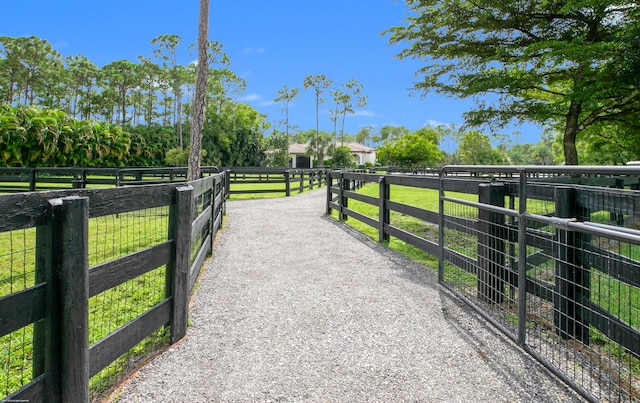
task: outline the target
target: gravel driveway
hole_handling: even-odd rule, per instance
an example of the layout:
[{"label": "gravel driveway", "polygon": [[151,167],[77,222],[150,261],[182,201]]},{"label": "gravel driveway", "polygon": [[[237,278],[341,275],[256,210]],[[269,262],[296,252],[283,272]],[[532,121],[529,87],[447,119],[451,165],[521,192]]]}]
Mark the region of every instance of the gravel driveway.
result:
[{"label": "gravel driveway", "polygon": [[187,337],[151,361],[120,388],[115,401],[130,402],[475,402],[564,402],[581,401],[576,395],[502,335],[487,325],[436,283],[435,271],[407,260],[346,227],[323,216],[326,192],[325,188],[287,198],[228,202],[225,225],[194,297]]}]

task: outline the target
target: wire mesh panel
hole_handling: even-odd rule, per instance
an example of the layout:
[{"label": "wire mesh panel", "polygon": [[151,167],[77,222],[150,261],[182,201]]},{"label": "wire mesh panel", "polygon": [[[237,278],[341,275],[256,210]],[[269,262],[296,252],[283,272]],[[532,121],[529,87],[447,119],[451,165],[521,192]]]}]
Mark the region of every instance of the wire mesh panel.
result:
[{"label": "wire mesh panel", "polygon": [[552,365],[600,401],[636,401],[640,399],[640,289],[633,277],[640,267],[640,246],[631,244],[592,234],[556,230],[551,247],[542,253],[556,266],[541,270],[539,266],[528,265],[530,279],[540,286],[541,292],[528,294],[528,303],[527,344]]},{"label": "wire mesh panel", "polygon": [[[89,222],[89,261],[91,267],[128,255],[159,244],[168,240],[168,225],[169,207],[154,208],[93,218]],[[89,345],[94,344],[164,300],[166,296],[166,267],[162,266],[92,297],[89,301]],[[90,386],[93,396],[98,395],[114,384],[127,368],[135,364],[148,350],[156,348],[167,341],[165,330],[161,329],[91,378]]]},{"label": "wire mesh panel", "polygon": [[[36,257],[35,246],[36,231],[34,227],[30,229],[0,232],[0,298],[15,294],[34,286],[36,277],[35,264]],[[34,378],[33,367],[33,325],[28,325],[0,337],[0,396],[5,396],[14,392],[30,382]]]},{"label": "wire mesh panel", "polygon": [[449,288],[475,306],[512,337],[516,339],[518,327],[517,270],[514,266],[514,254],[517,250],[508,238],[513,229],[506,215],[449,199],[444,204],[444,240],[445,260],[442,280]]}]

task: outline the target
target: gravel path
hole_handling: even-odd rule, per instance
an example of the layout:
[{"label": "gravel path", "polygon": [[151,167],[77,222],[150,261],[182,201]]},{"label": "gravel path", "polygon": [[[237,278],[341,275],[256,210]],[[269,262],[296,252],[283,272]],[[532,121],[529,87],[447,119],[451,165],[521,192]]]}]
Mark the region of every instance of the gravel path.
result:
[{"label": "gravel path", "polygon": [[407,260],[344,226],[323,217],[326,189],[321,189],[288,198],[228,202],[225,225],[193,301],[188,334],[185,339],[151,361],[120,388],[115,401],[130,402],[407,402],[565,402],[580,401],[573,392],[557,381],[540,365],[519,350],[507,339],[484,323],[437,284],[434,271]]}]

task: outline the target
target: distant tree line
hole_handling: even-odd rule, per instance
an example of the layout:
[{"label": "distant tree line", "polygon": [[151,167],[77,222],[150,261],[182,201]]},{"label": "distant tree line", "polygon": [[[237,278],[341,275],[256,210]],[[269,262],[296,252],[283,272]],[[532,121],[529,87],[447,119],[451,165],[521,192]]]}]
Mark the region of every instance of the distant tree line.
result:
[{"label": "distant tree line", "polygon": [[[166,151],[176,149],[184,152],[188,145],[188,134],[196,75],[195,64],[182,65],[178,63],[181,41],[180,36],[167,34],[152,39],[152,56],[139,56],[137,63],[119,59],[100,68],[83,55],[63,56],[46,40],[36,37],[16,37],[0,36],[0,105],[4,105],[0,110],[0,164],[7,166],[118,165],[166,165]],[[264,116],[248,105],[232,100],[244,91],[246,83],[225,66],[230,63],[220,44],[212,40],[209,49],[209,76],[207,94],[208,107],[203,130],[204,165],[255,166],[263,163],[265,142],[263,133],[268,126]],[[130,144],[124,148],[132,156],[112,159],[109,152],[118,155],[119,144]],[[179,153],[173,150],[171,163],[182,160],[173,158]],[[48,155],[57,152],[67,154],[55,157]],[[84,143],[97,145],[82,149]]]}]

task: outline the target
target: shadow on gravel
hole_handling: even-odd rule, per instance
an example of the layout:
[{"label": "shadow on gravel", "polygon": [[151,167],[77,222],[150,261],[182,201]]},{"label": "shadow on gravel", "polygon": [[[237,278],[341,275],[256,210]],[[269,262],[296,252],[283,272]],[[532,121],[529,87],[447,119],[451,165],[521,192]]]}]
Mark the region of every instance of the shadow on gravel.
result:
[{"label": "shadow on gravel", "polygon": [[[378,253],[393,262],[397,275],[419,285],[437,290],[439,297],[438,303],[449,327],[481,357],[492,371],[500,376],[512,389],[507,391],[496,391],[496,401],[515,397],[518,401],[537,402],[584,402],[582,398],[543,366],[521,349],[508,337],[496,329],[462,301],[437,283],[437,269],[411,260],[378,243],[366,235],[341,222],[325,216],[325,219],[371,248],[374,253]],[[558,396],[557,390],[565,392]],[[500,397],[500,392],[505,394]]]}]

